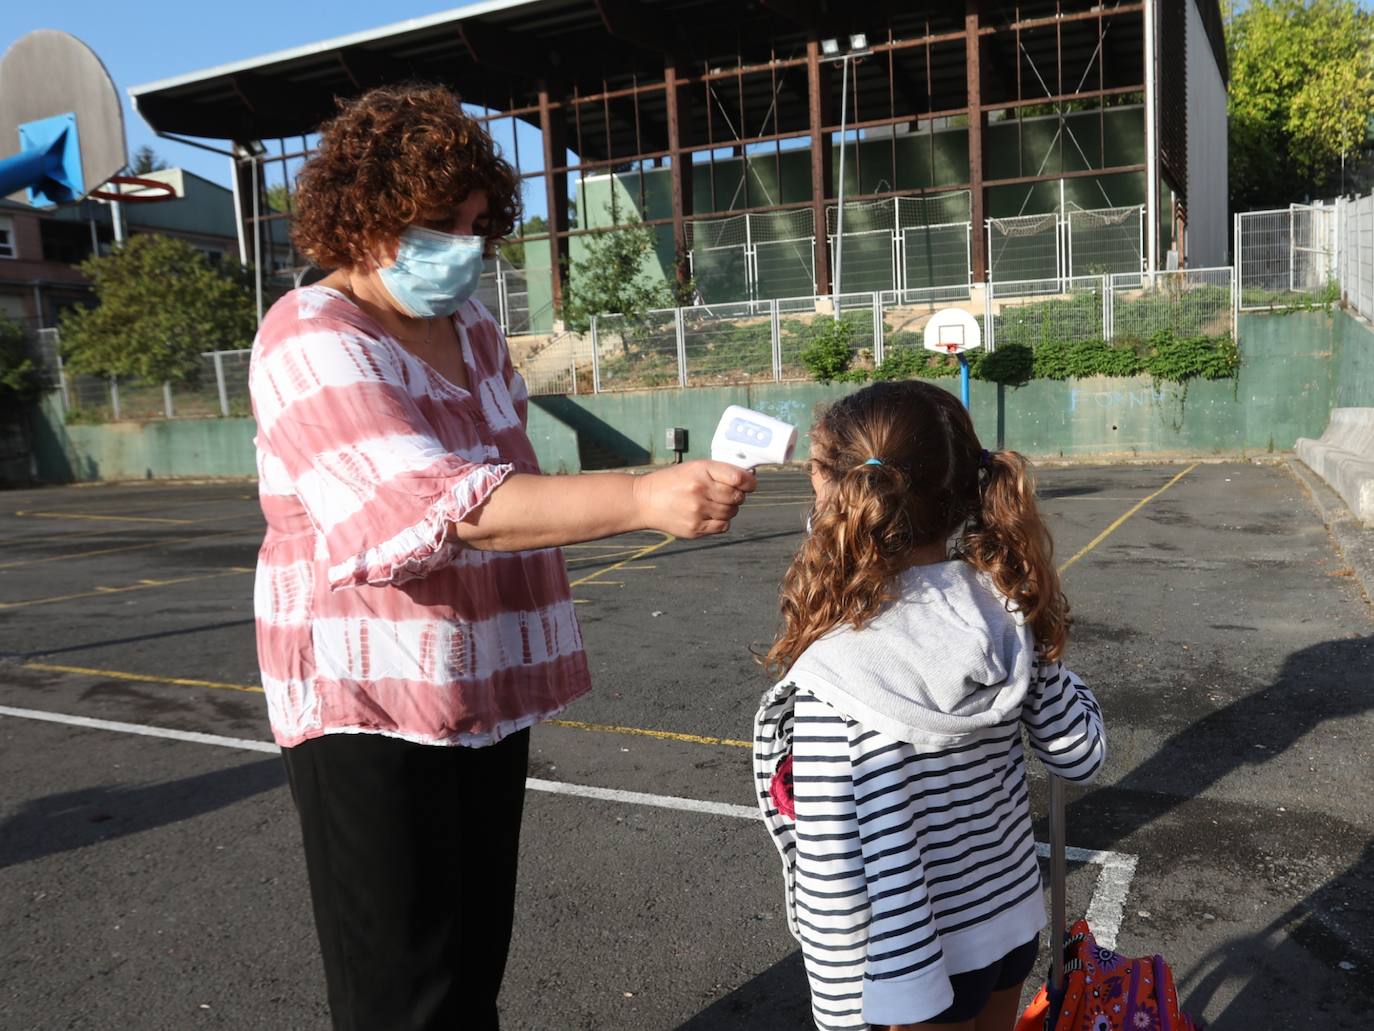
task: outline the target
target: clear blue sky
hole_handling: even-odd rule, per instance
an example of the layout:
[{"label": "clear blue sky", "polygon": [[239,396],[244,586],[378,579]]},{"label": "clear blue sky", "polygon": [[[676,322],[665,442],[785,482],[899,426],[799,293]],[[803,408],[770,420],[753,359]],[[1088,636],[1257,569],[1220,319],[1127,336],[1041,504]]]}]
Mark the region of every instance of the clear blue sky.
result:
[{"label": "clear blue sky", "polygon": [[[464,6],[461,2],[394,0],[381,4],[359,0],[337,0],[319,5],[277,0],[239,0],[233,3],[183,3],[172,5],[124,0],[71,0],[51,6],[18,0],[1,0],[0,5],[0,50],[7,49],[18,38],[37,28],[61,29],[81,39],[103,60],[125,101],[126,133],[130,158],[141,144],[150,144],[168,164],[184,168],[227,186],[229,182],[229,159],[157,137],[133,108],[127,96],[128,88],[226,63]],[[17,141],[0,141],[0,158],[16,150]]]}]

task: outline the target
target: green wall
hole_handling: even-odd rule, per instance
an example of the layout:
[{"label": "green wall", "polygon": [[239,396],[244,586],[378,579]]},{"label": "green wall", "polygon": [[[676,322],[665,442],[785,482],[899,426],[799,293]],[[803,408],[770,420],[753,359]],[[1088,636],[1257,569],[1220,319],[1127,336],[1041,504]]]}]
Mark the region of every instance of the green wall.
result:
[{"label": "green wall", "polygon": [[1374,407],[1374,331],[1368,323],[1358,319],[1345,312],[1336,315],[1335,328],[1338,355],[1334,407]]},{"label": "green wall", "polygon": [[[994,384],[973,382],[970,408],[983,441],[1040,456],[1127,456],[1171,453],[1236,455],[1290,449],[1298,436],[1319,436],[1325,427],[1332,401],[1332,340],[1330,319],[1321,314],[1289,316],[1281,327],[1274,316],[1245,316],[1242,321],[1244,364],[1238,380],[1155,385],[1146,377],[1037,382],[1000,391]],[[664,439],[667,426],[687,427],[691,458],[706,457],[719,414],[731,403],[750,407],[803,428],[809,426],[816,408],[858,388],[850,384],[784,383],[731,388],[651,391],[583,396],[568,399],[647,453],[651,462],[671,461]],[[956,378],[935,381],[952,392],[959,390]]]},{"label": "green wall", "polygon": [[[973,383],[972,413],[983,441],[1041,456],[1101,457],[1162,454],[1239,455],[1291,449],[1298,436],[1320,437],[1333,406],[1374,405],[1374,330],[1343,312],[1305,312],[1286,315],[1244,314],[1239,326],[1243,364],[1238,380],[1155,385],[1148,378],[1037,381],[1016,389]],[[530,406],[529,433],[544,468],[550,472],[577,472],[585,459],[618,455],[632,465],[672,461],[664,440],[666,428],[678,426],[689,429],[689,457],[706,457],[719,415],[730,403],[751,407],[805,428],[816,409],[856,387],[810,383],[765,384],[727,388],[673,389],[534,398]],[[251,476],[255,473],[251,419],[209,419],[64,426],[55,398],[47,400],[33,432],[40,479],[53,482],[181,477]],[[939,385],[957,392],[957,380],[946,379]]]}]

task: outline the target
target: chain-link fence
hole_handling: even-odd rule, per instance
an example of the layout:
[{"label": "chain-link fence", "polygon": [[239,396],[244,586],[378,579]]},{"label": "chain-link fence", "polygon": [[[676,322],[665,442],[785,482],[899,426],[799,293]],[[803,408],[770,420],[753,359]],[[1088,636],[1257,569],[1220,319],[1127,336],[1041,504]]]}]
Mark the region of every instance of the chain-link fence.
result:
[{"label": "chain-link fence", "polygon": [[1374,194],[1366,197],[1337,201],[1338,274],[1341,292],[1347,304],[1365,318],[1374,322]]},{"label": "chain-link fence", "polygon": [[1335,206],[1319,203],[1312,205],[1293,205],[1286,209],[1237,213],[1235,223],[1235,252],[1240,310],[1254,310],[1298,306],[1321,300],[1334,300],[1337,280],[1337,241],[1338,223]]}]

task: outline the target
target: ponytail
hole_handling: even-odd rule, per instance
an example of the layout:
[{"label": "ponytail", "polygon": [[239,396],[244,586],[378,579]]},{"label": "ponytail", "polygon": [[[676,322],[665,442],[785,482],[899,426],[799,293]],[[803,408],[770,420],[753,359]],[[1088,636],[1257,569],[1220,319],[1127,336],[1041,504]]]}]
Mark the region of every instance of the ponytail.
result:
[{"label": "ponytail", "polygon": [[802,545],[786,573],[781,590],[782,629],[762,662],[770,673],[781,677],[812,642],[842,623],[860,627],[896,596],[893,585],[914,543],[907,502],[911,486],[908,475],[892,465],[866,462],[826,476],[834,485],[829,498],[813,513],[810,536]]},{"label": "ponytail", "polygon": [[1068,605],[1061,592],[1050,535],[1037,510],[1033,477],[1024,457],[1014,452],[984,452],[967,411],[952,394],[928,382],[878,382],[837,400],[821,414],[811,432],[811,467],[828,486],[812,517],[812,532],[799,549],[783,580],[780,605],[783,624],[762,662],[771,674],[784,675],[812,642],[843,623],[859,629],[898,595],[898,575],[910,565],[913,548],[956,541],[954,554],[987,575],[1009,606],[1022,613],[1045,657],[1060,658],[1067,642]]},{"label": "ponytail", "polygon": [[1052,660],[1060,658],[1066,646],[1069,622],[1069,605],[1061,590],[1058,572],[1054,564],[1052,538],[1038,510],[1034,478],[1027,460],[1018,452],[1004,451],[984,454],[979,506],[975,509],[956,546],[958,555],[989,576],[998,591],[1012,603],[1032,628],[1037,644],[1045,657]]}]

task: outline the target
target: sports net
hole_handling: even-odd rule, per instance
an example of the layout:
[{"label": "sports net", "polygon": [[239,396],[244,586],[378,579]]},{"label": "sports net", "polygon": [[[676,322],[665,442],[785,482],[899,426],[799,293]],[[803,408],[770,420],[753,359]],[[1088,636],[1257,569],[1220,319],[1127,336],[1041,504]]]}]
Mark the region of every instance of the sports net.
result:
[{"label": "sports net", "polygon": [[1067,215],[1067,233],[1068,277],[1075,277],[1138,272],[1143,269],[1143,206],[1135,206],[1084,210],[1072,205]]}]

